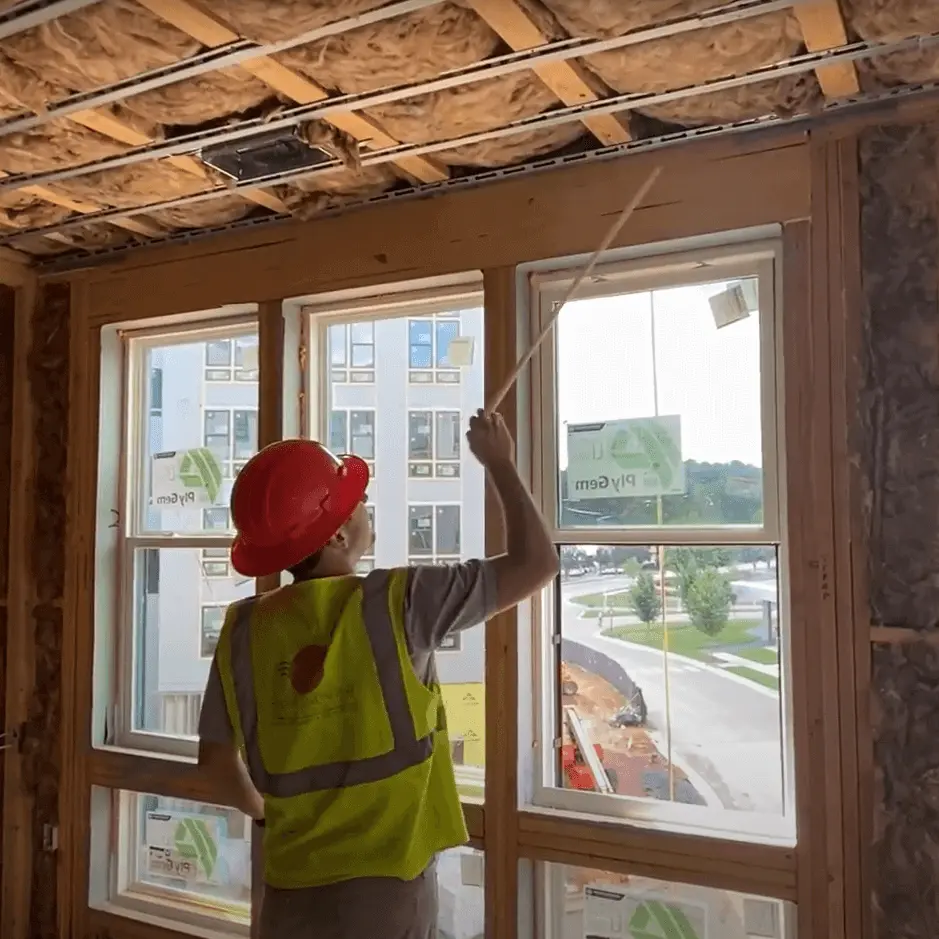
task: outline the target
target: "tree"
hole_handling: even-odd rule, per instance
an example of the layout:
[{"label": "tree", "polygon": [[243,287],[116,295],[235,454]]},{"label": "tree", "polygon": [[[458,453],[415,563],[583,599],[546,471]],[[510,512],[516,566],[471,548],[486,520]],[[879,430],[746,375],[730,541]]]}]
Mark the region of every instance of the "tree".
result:
[{"label": "tree", "polygon": [[700,572],[729,566],[731,562],[730,552],[726,548],[716,547],[695,548],[687,547],[666,548],[665,557],[665,568],[677,574],[679,594],[683,606],[687,609],[689,592],[694,581]]},{"label": "tree", "polygon": [[730,583],[721,572],[713,568],[707,568],[697,572],[694,576],[688,591],[686,602],[686,608],[693,625],[708,636],[717,636],[727,624],[734,599]]},{"label": "tree", "polygon": [[660,594],[656,586],[655,580],[650,573],[640,573],[628,592],[628,601],[630,606],[642,623],[647,625],[652,623],[660,616],[662,608]]}]

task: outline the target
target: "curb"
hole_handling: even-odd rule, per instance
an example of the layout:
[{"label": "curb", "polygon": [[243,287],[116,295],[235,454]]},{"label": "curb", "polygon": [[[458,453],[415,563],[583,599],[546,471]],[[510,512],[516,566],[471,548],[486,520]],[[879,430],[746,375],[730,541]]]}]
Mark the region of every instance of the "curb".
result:
[{"label": "curb", "polygon": [[[754,682],[735,674],[700,661],[696,659],[673,652],[668,652],[669,659],[693,666],[755,690],[771,698],[778,699],[780,694],[759,683]],[[593,637],[638,651],[663,653],[660,649],[604,635],[598,631]]]}]

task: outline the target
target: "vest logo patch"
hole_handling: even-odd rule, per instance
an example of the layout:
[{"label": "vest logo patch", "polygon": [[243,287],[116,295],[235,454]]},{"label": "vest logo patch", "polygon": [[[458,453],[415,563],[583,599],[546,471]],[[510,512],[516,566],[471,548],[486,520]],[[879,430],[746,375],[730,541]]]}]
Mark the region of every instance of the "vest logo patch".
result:
[{"label": "vest logo patch", "polygon": [[[309,645],[297,652],[289,666],[289,678],[294,691],[299,695],[307,695],[314,691],[321,682],[323,675],[323,667],[328,647],[317,645]],[[278,669],[284,674],[286,662]]]}]

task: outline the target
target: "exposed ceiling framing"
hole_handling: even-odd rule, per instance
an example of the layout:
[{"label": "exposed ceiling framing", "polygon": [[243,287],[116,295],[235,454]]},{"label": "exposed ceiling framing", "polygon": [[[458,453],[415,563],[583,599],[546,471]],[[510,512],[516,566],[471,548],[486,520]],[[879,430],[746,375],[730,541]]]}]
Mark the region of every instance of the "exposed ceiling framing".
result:
[{"label": "exposed ceiling framing", "polygon": [[[0,53],[45,79],[43,41],[61,24],[66,35],[78,16],[125,24],[135,8],[183,52],[138,59],[152,67],[112,71],[118,80],[77,86],[59,78],[47,100],[26,102],[0,83],[3,99],[23,104],[0,111],[0,205],[1,245],[65,256],[42,263],[61,264],[163,241],[287,219],[305,200],[317,214],[368,201],[436,192],[572,160],[607,158],[610,154],[795,120],[929,89],[939,78],[939,10],[924,13],[912,0],[898,0],[887,12],[874,0],[739,0],[719,5],[692,0],[668,8],[688,11],[668,21],[652,21],[642,8],[592,0],[406,0],[371,8],[378,0],[346,0],[291,8],[313,18],[277,13],[282,1],[116,0],[42,2],[30,0],[0,13]],[[138,102],[207,79],[223,87],[228,75],[268,95],[266,107],[204,123],[188,119],[163,129],[136,119]],[[295,132],[328,152],[320,164],[261,171],[228,183],[199,158],[204,150],[237,142],[243,147],[260,133]],[[68,124],[114,144],[58,160],[5,163],[8,144],[26,151],[33,134],[43,143]],[[141,186],[141,194],[113,201],[106,186],[99,194],[92,181],[132,173],[135,184],[161,164],[194,180],[174,193]],[[25,198],[61,208],[50,222],[15,214]],[[344,77],[359,60],[366,74],[374,54],[378,77]],[[16,38],[35,37],[36,62],[24,57]],[[400,42],[401,70],[394,69],[395,42]],[[50,41],[51,71],[56,76],[55,44]],[[316,126],[330,128],[323,144],[316,135]],[[87,233],[122,232],[116,240]]]}]

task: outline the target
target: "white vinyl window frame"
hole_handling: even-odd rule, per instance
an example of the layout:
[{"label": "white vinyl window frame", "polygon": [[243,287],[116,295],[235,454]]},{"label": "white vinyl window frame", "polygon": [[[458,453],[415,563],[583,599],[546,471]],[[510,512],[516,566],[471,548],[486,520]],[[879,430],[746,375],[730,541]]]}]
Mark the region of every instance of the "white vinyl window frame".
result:
[{"label": "white vinyl window frame", "polygon": [[[118,380],[120,388],[120,417],[113,439],[105,433],[108,425],[101,421],[100,465],[116,467],[115,479],[99,482],[99,518],[107,517],[112,528],[99,525],[96,588],[96,660],[108,662],[108,687],[96,687],[95,718],[106,731],[96,729],[94,743],[143,753],[195,759],[198,741],[135,728],[137,674],[135,665],[139,651],[140,632],[135,587],[135,573],[138,555],[145,549],[197,549],[205,565],[204,550],[229,551],[232,533],[180,533],[149,530],[146,526],[146,505],[140,496],[147,451],[145,418],[149,418],[146,361],[150,349],[205,342],[220,338],[236,338],[259,328],[254,305],[228,308],[220,316],[139,329],[117,329],[104,347],[102,366],[102,409],[105,396],[116,390],[105,386],[104,375]],[[101,501],[102,488],[116,493],[118,510]],[[195,645],[197,659],[201,642],[201,615]],[[195,605],[201,609],[202,599],[197,596]]]},{"label": "white vinyl window frame", "polygon": [[[192,928],[195,934],[210,937],[238,936],[247,939],[253,934],[250,920],[253,914],[250,904],[236,904],[213,900],[206,895],[156,885],[136,878],[136,854],[141,838],[140,823],[141,801],[152,794],[119,789],[92,789],[93,812],[103,818],[99,831],[107,832],[111,847],[109,864],[90,879],[89,906],[150,924],[156,923],[170,930]],[[198,806],[179,799],[181,812],[186,810],[182,804]],[[246,833],[254,835],[250,823],[246,823]],[[97,854],[101,854],[104,844],[100,842]]]},{"label": "white vinyl window frame", "polygon": [[330,326],[388,319],[432,319],[437,313],[448,319],[460,319],[453,314],[455,310],[481,309],[484,304],[481,274],[472,272],[456,280],[422,288],[396,290],[393,285],[383,289],[380,295],[364,290],[357,290],[311,298],[309,302],[296,302],[301,322],[297,331],[302,371],[301,377],[302,403],[299,416],[298,434],[322,441],[328,439],[330,410],[354,409],[350,407],[332,407],[329,338],[328,330]]},{"label": "white vinyl window frame", "polygon": [[[411,406],[408,411],[407,417],[408,425],[408,477],[414,479],[460,479],[461,463],[463,454],[462,443],[462,412],[456,408]],[[426,457],[413,455],[410,450],[412,418],[420,414],[429,415],[430,425],[430,455]],[[456,456],[440,456],[440,418],[445,417],[457,417]]]},{"label": "white vinyl window frame", "polygon": [[[532,487],[558,548],[585,544],[601,546],[775,546],[779,602],[783,762],[783,812],[781,816],[577,791],[555,785],[555,750],[560,654],[556,583],[548,587],[523,610],[532,621],[533,760],[531,788],[523,793],[532,811],[564,811],[663,830],[791,845],[795,840],[794,782],[792,713],[789,698],[789,616],[787,556],[783,522],[785,510],[784,455],[779,431],[782,411],[780,307],[781,303],[781,243],[774,238],[628,260],[601,262],[577,293],[576,300],[747,279],[757,277],[760,318],[761,418],[763,468],[763,522],[759,525],[735,526],[587,527],[559,526],[556,333],[553,329],[534,358],[522,396],[530,402],[532,421],[530,444]],[[537,333],[584,264],[580,259],[560,260],[555,269],[528,275],[527,308],[520,311],[520,336],[531,337]]]}]

